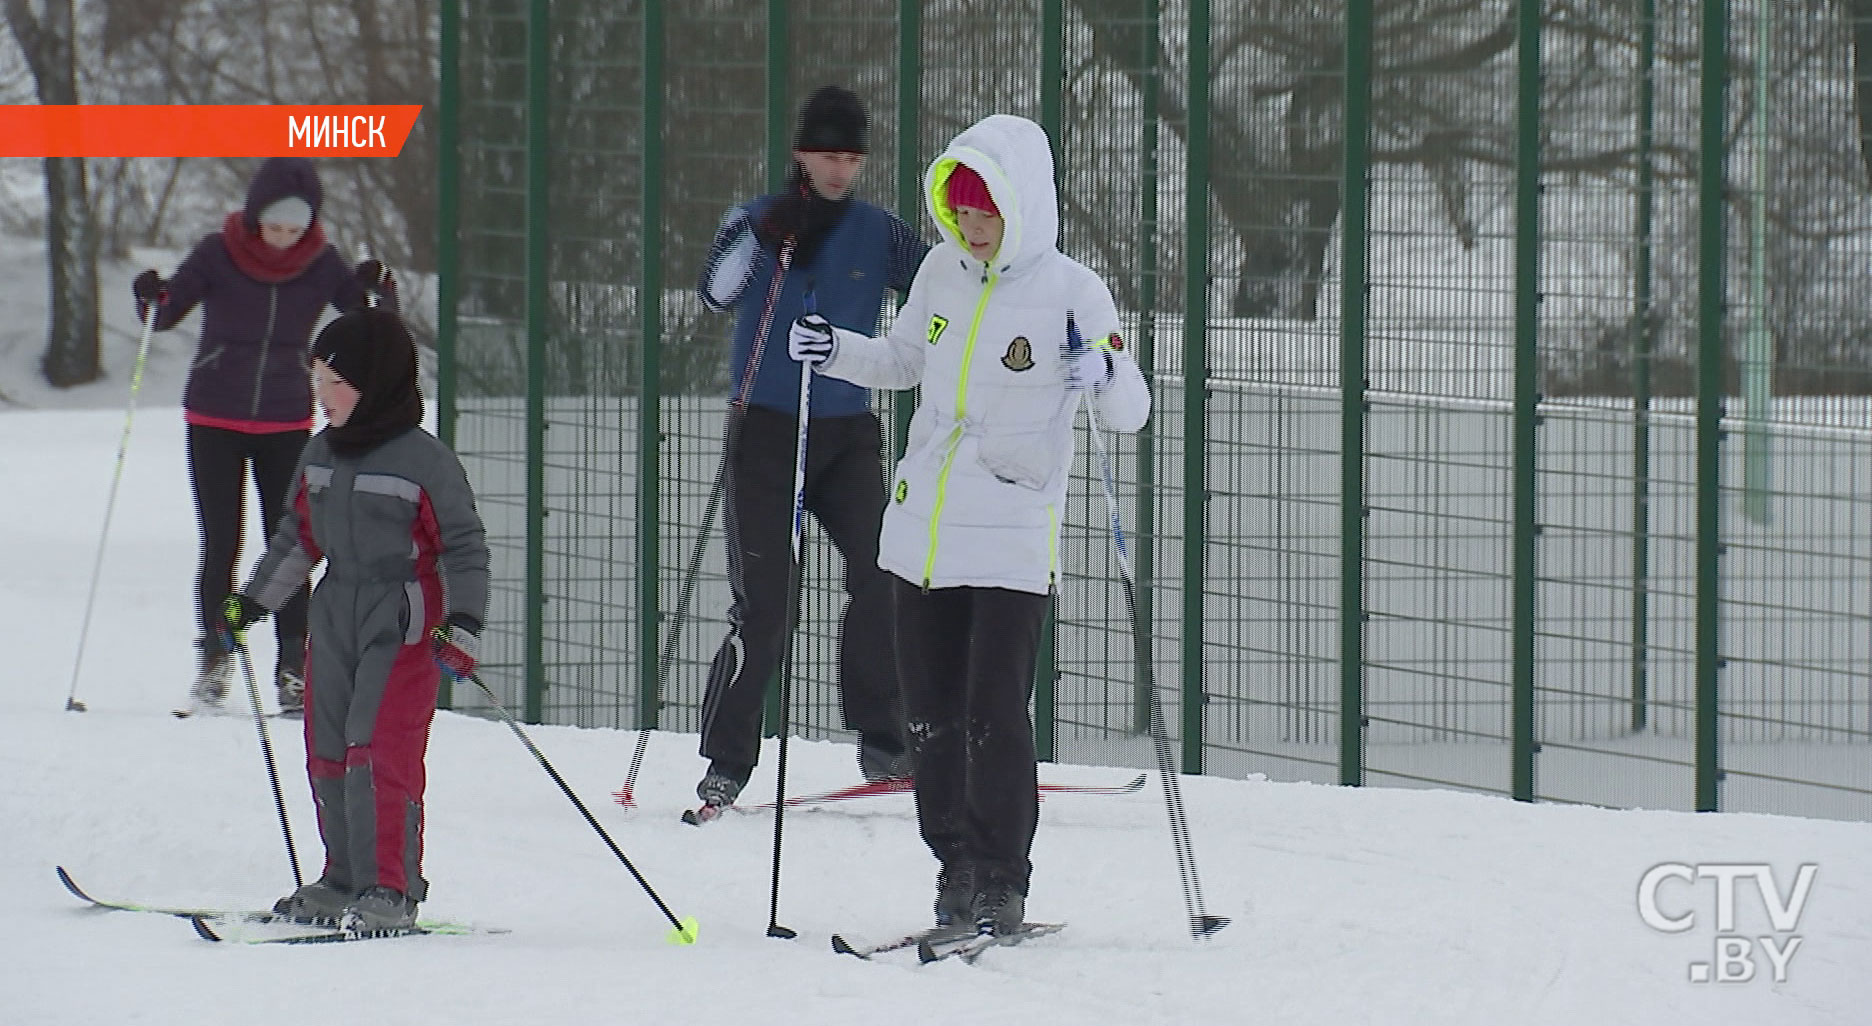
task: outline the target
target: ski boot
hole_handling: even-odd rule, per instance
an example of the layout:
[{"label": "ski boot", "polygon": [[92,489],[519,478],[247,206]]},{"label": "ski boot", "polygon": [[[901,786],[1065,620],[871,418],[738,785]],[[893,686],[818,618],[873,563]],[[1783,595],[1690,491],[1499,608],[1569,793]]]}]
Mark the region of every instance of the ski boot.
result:
[{"label": "ski boot", "polygon": [[298,718],[304,715],[304,681],[302,673],[285,667],[280,667],[276,673],[276,692],[280,715],[284,717]]},{"label": "ski boot", "polygon": [[354,897],[351,889],[334,882],[326,876],[297,888],[293,893],[275,903],[273,912],[302,922],[336,924],[352,904]]},{"label": "ski boot", "polygon": [[389,887],[379,885],[367,889],[353,901],[344,914],[344,928],[363,932],[410,929],[416,926],[417,903],[401,892]]},{"label": "ski boot", "polygon": [[966,863],[958,863],[954,865],[945,865],[939,873],[934,910],[936,925],[939,929],[952,929],[973,924],[974,875],[973,867]]},{"label": "ski boot", "polygon": [[696,791],[698,797],[705,805],[720,807],[732,805],[743,789],[751,773],[751,768],[741,769],[717,761],[712,763],[709,770],[698,784]]},{"label": "ski boot", "polygon": [[982,934],[1005,935],[1018,932],[1024,920],[1024,897],[1013,884],[990,878],[979,887],[973,897],[972,912],[977,931]]}]

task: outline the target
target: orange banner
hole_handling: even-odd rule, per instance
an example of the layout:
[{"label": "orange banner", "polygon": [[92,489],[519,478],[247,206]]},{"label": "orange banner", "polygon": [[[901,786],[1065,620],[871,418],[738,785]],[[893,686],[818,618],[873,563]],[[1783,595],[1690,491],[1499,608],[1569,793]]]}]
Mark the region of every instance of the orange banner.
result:
[{"label": "orange banner", "polygon": [[422,107],[418,104],[402,105],[0,105],[0,157],[262,157],[279,156],[334,157],[393,157],[399,155]]}]

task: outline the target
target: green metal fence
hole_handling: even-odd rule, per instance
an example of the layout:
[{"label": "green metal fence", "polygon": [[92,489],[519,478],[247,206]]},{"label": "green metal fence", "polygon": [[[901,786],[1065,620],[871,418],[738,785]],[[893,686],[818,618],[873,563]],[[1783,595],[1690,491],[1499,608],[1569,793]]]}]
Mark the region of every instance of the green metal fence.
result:
[{"label": "green metal fence", "polygon": [[[1151,427],[1115,450],[1151,665],[1184,770],[1335,783],[1452,786],[1540,800],[1872,817],[1872,320],[1855,287],[1871,270],[1869,160],[1872,29],[1839,6],[1637,0],[1573,3],[1235,0],[943,0],[460,1],[443,5],[443,422],[476,483],[497,554],[487,680],[535,721],[692,730],[727,598],[717,521],[667,681],[656,672],[715,479],[726,394],[727,318],[704,312],[690,289],[723,209],[779,181],[798,101],[822,82],[846,83],[870,101],[876,129],[860,193],[924,227],[918,176],[950,136],[990,112],[1039,119],[1056,143],[1064,248],[1109,280],[1158,402]],[[1065,576],[1036,691],[1041,752],[1059,761],[1151,765],[1149,723],[1096,476],[1081,475],[1064,538]],[[808,737],[836,736],[837,556],[813,537],[793,721]],[[883,398],[898,425],[914,396]]]}]

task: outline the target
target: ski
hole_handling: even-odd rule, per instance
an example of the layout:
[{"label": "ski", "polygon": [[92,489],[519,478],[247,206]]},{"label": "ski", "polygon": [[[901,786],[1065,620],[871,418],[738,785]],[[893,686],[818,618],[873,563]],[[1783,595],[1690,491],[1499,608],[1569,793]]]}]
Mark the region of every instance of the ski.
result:
[{"label": "ski", "polygon": [[948,939],[951,934],[957,938],[975,937],[975,928],[970,925],[962,927],[937,927],[907,934],[881,942],[872,942],[856,934],[834,934],[831,939],[832,951],[866,960],[877,954],[916,947],[922,943]]},{"label": "ski", "polygon": [[[100,899],[84,890],[63,866],[54,868],[60,881],[72,895],[99,909],[170,916],[200,921],[228,933],[239,927],[260,927],[293,928],[302,931],[331,932],[339,930],[338,921],[294,917],[268,910],[250,910],[164,906]],[[425,932],[448,934],[483,933],[505,933],[505,929],[436,921],[420,921],[417,928]]]},{"label": "ski", "polygon": [[197,915],[189,917],[196,933],[205,940],[249,944],[303,944],[334,943],[418,935],[462,936],[504,934],[508,929],[438,921],[420,921],[411,927],[376,930],[363,930],[347,927],[335,922],[306,921],[277,916],[267,919],[256,919],[240,914],[227,915]]},{"label": "ski", "polygon": [[288,931],[255,930],[253,923],[225,917],[195,916],[190,918],[197,935],[207,941],[249,944],[313,944],[336,943],[421,935],[464,935],[505,931],[480,930],[452,924],[420,924],[413,927],[378,930],[359,930],[307,924],[289,924],[296,928]]},{"label": "ski", "polygon": [[[890,794],[907,793],[914,789],[914,781],[909,779],[893,779],[880,781],[870,781],[824,792],[794,796],[786,800],[787,807],[824,804]],[[1119,795],[1135,793],[1143,789],[1147,779],[1145,774],[1139,774],[1121,785],[1085,785],[1042,782],[1038,786],[1039,796],[1043,799],[1050,794],[1103,795]],[[684,823],[695,826],[712,821],[728,810],[749,814],[772,810],[776,804],[770,801],[751,805],[704,805],[684,811],[681,818]],[[624,793],[618,792],[616,797],[620,804],[624,803]]]},{"label": "ski", "polygon": [[[248,711],[238,711],[222,707],[205,707],[200,709],[190,708],[172,708],[171,713],[175,718],[184,719],[199,717],[214,717],[237,718],[251,716]],[[274,711],[262,713],[268,719],[295,720],[303,720],[303,712],[289,711]]]},{"label": "ski", "polygon": [[1015,931],[997,934],[985,933],[952,938],[924,939],[918,943],[919,961],[926,964],[952,957],[959,957],[966,963],[972,964],[987,950],[993,947],[1018,945],[1032,939],[1053,934],[1065,929],[1065,923],[1024,923]]},{"label": "ski", "polygon": [[[786,802],[789,808],[805,805],[828,803],[866,797],[909,792],[914,789],[914,781],[905,777],[875,781],[869,781],[830,791],[789,797]],[[776,806],[773,801],[744,806],[738,805],[730,807],[745,813],[771,810]]]},{"label": "ski", "polygon": [[1062,794],[1095,795],[1118,795],[1135,793],[1143,789],[1147,779],[1146,774],[1140,773],[1121,785],[1080,785],[1041,783],[1038,788],[1043,798],[1047,793]]},{"label": "ski", "polygon": [[236,915],[247,917],[263,917],[256,921],[266,921],[277,916],[269,911],[245,911],[221,909],[159,906],[130,902],[100,899],[83,890],[64,867],[58,866],[54,868],[60,881],[72,895],[98,908],[109,910],[166,915],[179,917]]}]

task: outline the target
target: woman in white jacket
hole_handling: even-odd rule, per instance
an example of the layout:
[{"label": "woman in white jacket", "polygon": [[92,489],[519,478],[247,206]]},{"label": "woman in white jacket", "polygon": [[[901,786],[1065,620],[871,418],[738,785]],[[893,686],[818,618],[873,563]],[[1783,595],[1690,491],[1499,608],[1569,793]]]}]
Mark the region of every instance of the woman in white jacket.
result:
[{"label": "woman in white jacket", "polygon": [[[958,135],[925,174],[926,203],[944,241],[924,259],[905,305],[887,335],[873,339],[807,314],[789,331],[789,352],[822,373],[875,389],[923,388],[904,457],[898,465],[882,527],[879,565],[893,576],[897,657],[915,760],[916,799],[922,836],[941,863],[936,904],[937,924],[1006,932],[1022,923],[1038,809],[1030,706],[1039,636],[1058,577],[1059,526],[1074,452],[1073,422],[1082,399],[1096,403],[1101,424],[1130,433],[1142,427],[1151,411],[1148,386],[1120,340],[1118,315],[1108,288],[1092,271],[1057,251],[1058,213],[1050,148],[1043,128],[1024,118],[995,114]],[[1091,344],[1068,344],[1068,319]]]}]

